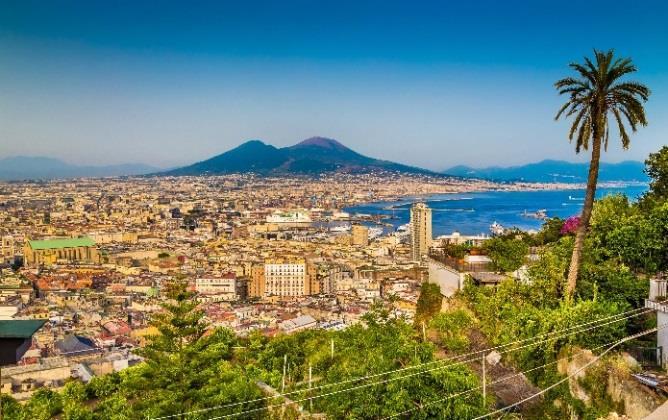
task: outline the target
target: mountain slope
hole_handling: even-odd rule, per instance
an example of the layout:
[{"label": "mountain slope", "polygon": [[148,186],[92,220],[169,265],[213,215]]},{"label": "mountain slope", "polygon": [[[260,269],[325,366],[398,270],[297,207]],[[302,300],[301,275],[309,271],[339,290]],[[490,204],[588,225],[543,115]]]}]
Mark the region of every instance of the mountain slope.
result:
[{"label": "mountain slope", "polygon": [[163,174],[168,175],[172,175],[176,176],[246,172],[258,172],[263,173],[269,171],[278,167],[286,161],[287,155],[279,149],[273,146],[265,144],[258,140],[250,140],[229,151],[206,160],[184,167],[174,169]]},{"label": "mountain slope", "polygon": [[[560,182],[579,183],[586,182],[589,167],[588,163],[577,163],[554,160],[545,160],[540,162],[518,166],[506,167],[473,168],[468,166],[455,166],[442,172],[446,174],[457,176],[491,179],[501,181],[515,181],[519,180],[531,182]],[[626,161],[618,163],[611,163],[601,162],[599,176],[599,181],[637,181],[646,182],[648,178],[644,172],[644,163],[635,161]]]},{"label": "mountain slope", "polygon": [[126,164],[103,166],[85,166],[73,165],[54,158],[17,156],[0,159],[0,180],[50,179],[60,179],[84,177],[101,177],[135,175],[145,174],[154,172],[158,169],[149,165],[139,164]]},{"label": "mountain slope", "polygon": [[184,167],[165,172],[160,174],[173,176],[186,175],[220,174],[252,172],[262,174],[314,174],[332,172],[364,173],[379,170],[385,170],[410,173],[432,173],[427,170],[364,156],[344,146],[336,140],[320,137],[312,137],[292,146],[283,148],[277,148],[257,140],[251,140],[229,151],[206,160]]}]

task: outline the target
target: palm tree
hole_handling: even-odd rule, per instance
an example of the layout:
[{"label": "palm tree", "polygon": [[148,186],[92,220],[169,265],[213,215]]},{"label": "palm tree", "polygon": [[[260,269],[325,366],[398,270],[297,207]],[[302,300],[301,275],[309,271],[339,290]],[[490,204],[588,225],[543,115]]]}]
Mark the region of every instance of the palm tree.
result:
[{"label": "palm tree", "polygon": [[575,139],[576,153],[591,148],[591,155],[585,200],[577,232],[569,270],[566,296],[569,300],[574,293],[582,254],[583,245],[592,211],[597,184],[601,147],[607,151],[609,136],[609,117],[616,123],[623,149],[628,149],[630,140],[627,130],[627,124],[634,133],[639,125],[646,126],[647,122],[643,103],[647,101],[650,94],[649,90],[645,85],[632,81],[620,81],[624,76],[637,71],[630,58],[616,58],[612,49],[606,52],[594,50],[594,62],[585,56],[583,64],[571,63],[570,67],[577,73],[577,77],[567,77],[556,82],[555,86],[560,94],[569,96],[568,101],[560,108],[554,120],[558,120],[561,116],[574,118],[568,135],[571,142]]}]

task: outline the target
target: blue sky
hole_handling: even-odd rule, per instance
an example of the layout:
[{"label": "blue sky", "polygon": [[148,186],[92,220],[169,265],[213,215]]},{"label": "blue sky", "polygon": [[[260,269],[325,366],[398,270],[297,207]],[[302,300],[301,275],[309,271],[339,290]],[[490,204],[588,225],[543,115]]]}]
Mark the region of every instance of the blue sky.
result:
[{"label": "blue sky", "polygon": [[595,49],[615,48],[619,54],[632,57],[640,70],[635,77],[649,85],[653,92],[647,107],[650,124],[635,136],[629,152],[613,145],[604,160],[643,159],[668,141],[668,7],[661,1],[616,2],[589,1],[582,4],[541,1],[394,2],[390,1],[285,1],[193,2],[54,2],[5,1],[0,12],[0,156],[47,155],[75,163],[97,164],[141,162],[162,166],[184,164],[218,154],[248,139],[260,139],[277,146],[287,146],[314,135],[333,137],[361,153],[438,170],[460,163],[476,166],[518,164],[547,158],[581,160],[566,139],[567,123],[552,121],[560,102],[551,83],[570,72],[566,65]]}]

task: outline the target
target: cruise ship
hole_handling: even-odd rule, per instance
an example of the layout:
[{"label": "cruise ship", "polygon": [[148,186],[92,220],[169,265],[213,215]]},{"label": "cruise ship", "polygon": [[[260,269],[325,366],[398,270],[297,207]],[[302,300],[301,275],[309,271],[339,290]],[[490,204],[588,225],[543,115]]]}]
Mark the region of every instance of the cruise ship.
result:
[{"label": "cruise ship", "polygon": [[330,232],[347,232],[351,230],[351,225],[347,223],[346,224],[330,227]]},{"label": "cruise ship", "polygon": [[266,217],[266,221],[269,223],[278,223],[276,224],[287,223],[292,224],[311,223],[312,220],[308,214],[301,212],[276,212]]}]

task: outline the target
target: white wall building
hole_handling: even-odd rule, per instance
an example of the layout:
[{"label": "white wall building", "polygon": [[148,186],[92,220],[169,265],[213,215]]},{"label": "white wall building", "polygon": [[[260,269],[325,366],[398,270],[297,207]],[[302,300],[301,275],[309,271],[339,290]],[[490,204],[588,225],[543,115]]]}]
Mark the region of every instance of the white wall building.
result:
[{"label": "white wall building", "polygon": [[223,276],[209,276],[197,278],[195,283],[197,293],[205,295],[216,295],[222,300],[229,300],[231,301],[239,299],[238,288],[239,290],[239,285],[235,275],[231,274],[221,275]]},{"label": "white wall building", "polygon": [[302,296],[308,294],[309,288],[307,270],[305,262],[293,263],[268,263],[264,265],[265,287],[265,295],[270,296]]}]

